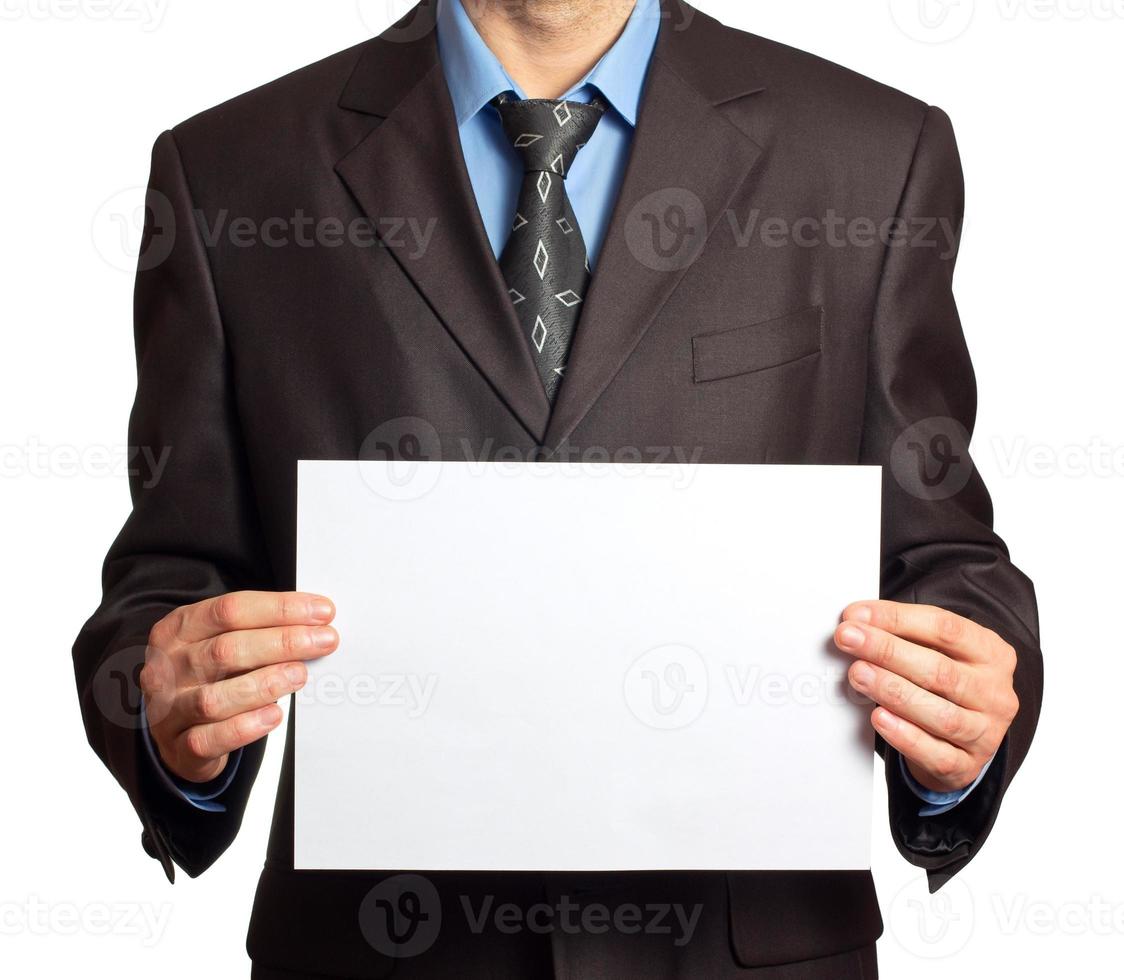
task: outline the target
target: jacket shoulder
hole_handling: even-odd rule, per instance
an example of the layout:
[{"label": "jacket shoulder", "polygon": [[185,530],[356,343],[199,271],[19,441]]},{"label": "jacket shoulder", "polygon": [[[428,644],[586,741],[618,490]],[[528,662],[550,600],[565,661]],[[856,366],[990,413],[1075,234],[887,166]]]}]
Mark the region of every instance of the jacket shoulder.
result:
[{"label": "jacket shoulder", "polygon": [[773,40],[719,24],[722,37],[723,57],[753,73],[765,91],[778,119],[784,117],[793,131],[814,129],[826,137],[847,133],[885,146],[903,140],[911,145],[916,141],[930,108],[927,102],[825,58]]},{"label": "jacket shoulder", "polygon": [[233,147],[296,129],[307,131],[310,125],[334,108],[363,53],[372,43],[368,40],[282,76],[205,110],[172,127],[177,143],[189,145],[218,142]]}]

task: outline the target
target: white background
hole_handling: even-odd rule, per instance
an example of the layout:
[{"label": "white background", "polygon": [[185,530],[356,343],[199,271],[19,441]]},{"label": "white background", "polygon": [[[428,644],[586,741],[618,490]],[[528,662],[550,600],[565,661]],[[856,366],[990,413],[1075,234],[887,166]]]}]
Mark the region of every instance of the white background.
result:
[{"label": "white background", "polygon": [[[704,0],[700,6],[729,23],[819,53],[944,107],[956,125],[968,181],[968,217],[957,292],[982,391],[975,454],[995,497],[999,529],[1039,590],[1048,684],[1039,736],[983,853],[931,904],[917,872],[898,856],[886,831],[883,799],[875,805],[875,871],[888,927],[879,950],[884,977],[1115,976],[1124,957],[1124,862],[1117,842],[1124,800],[1117,747],[1124,660],[1119,623],[1119,556],[1123,550],[1124,416],[1121,407],[1122,146],[1120,97],[1124,89],[1124,5],[1120,0],[799,0]],[[134,378],[130,330],[132,240],[120,241],[115,216],[131,217],[142,202],[151,142],[161,130],[210,105],[364,38],[406,9],[399,1],[193,0],[0,0],[2,324],[0,439],[4,619],[3,800],[0,812],[0,969],[6,976],[245,976],[244,931],[266,836],[282,742],[274,739],[237,843],[205,877],[171,886],[139,848],[139,826],[127,802],[86,746],[73,689],[68,648],[97,601],[100,559],[128,509],[121,456]],[[131,921],[143,912],[162,917],[162,931]],[[98,911],[131,915],[106,929]]]}]

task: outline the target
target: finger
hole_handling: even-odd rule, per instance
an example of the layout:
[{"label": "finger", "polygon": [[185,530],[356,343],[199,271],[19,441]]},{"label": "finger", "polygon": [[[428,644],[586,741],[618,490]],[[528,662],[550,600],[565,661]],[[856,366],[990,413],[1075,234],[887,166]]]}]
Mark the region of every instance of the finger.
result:
[{"label": "finger", "polygon": [[884,668],[909,680],[921,688],[962,706],[982,710],[988,708],[992,695],[982,690],[977,667],[954,659],[944,654],[901,638],[879,628],[846,620],[835,631],[835,642],[840,650]]},{"label": "finger", "polygon": [[185,722],[184,727],[223,721],[245,712],[261,708],[301,689],[307,680],[307,668],[301,663],[290,663],[260,669],[220,682],[205,684],[181,693],[177,701],[177,714]]},{"label": "finger", "polygon": [[227,632],[192,644],[187,651],[187,665],[192,679],[197,683],[219,680],[265,666],[284,662],[312,660],[326,655],[337,648],[339,641],[338,632],[331,626],[288,626],[264,629]]},{"label": "finger", "polygon": [[329,623],[334,617],[334,605],[327,598],[306,593],[292,592],[261,592],[245,591],[226,594],[183,607],[168,617],[168,626],[180,642],[187,643],[195,642],[230,632],[288,625],[313,625]]},{"label": "finger", "polygon": [[177,739],[179,752],[188,767],[193,766],[198,770],[204,769],[207,763],[219,760],[231,753],[262,738],[280,724],[283,715],[279,706],[271,704],[254,711],[243,713],[219,722],[193,726],[181,734]]},{"label": "finger", "polygon": [[973,769],[975,762],[972,756],[961,749],[935,737],[920,727],[880,706],[874,710],[871,717],[873,727],[885,740],[905,758],[930,774],[939,787],[927,787],[939,791],[956,791],[970,785],[974,778]]},{"label": "finger", "polygon": [[903,677],[859,659],[853,663],[848,673],[851,684],[858,691],[900,717],[912,722],[937,737],[962,748],[971,748],[989,731],[989,723],[986,716],[953,704],[945,699],[925,691]]},{"label": "finger", "polygon": [[900,637],[943,652],[955,658],[971,662],[986,662],[995,656],[1002,641],[994,632],[966,618],[935,606],[879,600],[852,604],[844,611],[843,618],[870,624]]}]

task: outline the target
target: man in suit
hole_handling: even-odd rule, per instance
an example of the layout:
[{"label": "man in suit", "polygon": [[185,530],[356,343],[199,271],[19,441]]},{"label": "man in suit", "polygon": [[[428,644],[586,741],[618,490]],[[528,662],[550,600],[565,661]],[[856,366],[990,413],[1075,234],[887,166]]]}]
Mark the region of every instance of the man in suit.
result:
[{"label": "man in suit", "polygon": [[[234,838],[282,697],[302,688],[308,661],[336,649],[331,598],[293,593],[296,460],[419,452],[437,458],[652,458],[674,447],[703,462],[884,465],[882,599],[856,596],[835,630],[854,687],[877,704],[870,716],[886,766],[892,834],[901,852],[939,887],[978,853],[1034,734],[1042,688],[1034,593],[993,531],[990,499],[967,453],[976,389],[950,286],[962,214],[962,179],[954,136],[943,112],[822,60],[722,25],[678,0],[524,0],[520,4],[427,0],[383,35],[188,120],[157,140],[135,310],[139,377],[130,444],[171,448],[160,478],[135,477],[133,512],[105,561],[103,602],[75,643],[76,674],[90,742],[130,796],[143,825],[142,845],[173,879],[175,863],[194,877],[211,865]],[[871,978],[882,925],[870,873],[468,874],[315,873],[292,871],[293,755],[290,739],[248,940],[254,977],[648,977]],[[488,909],[515,909],[506,928]]]}]

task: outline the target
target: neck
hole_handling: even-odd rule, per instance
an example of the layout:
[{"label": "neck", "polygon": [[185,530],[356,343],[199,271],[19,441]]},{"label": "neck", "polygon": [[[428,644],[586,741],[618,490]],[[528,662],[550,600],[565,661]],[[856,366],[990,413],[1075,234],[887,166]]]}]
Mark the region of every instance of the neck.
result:
[{"label": "neck", "polygon": [[620,36],[635,5],[633,0],[463,0],[465,9],[484,41],[507,71],[529,98],[559,98],[586,75]]}]

